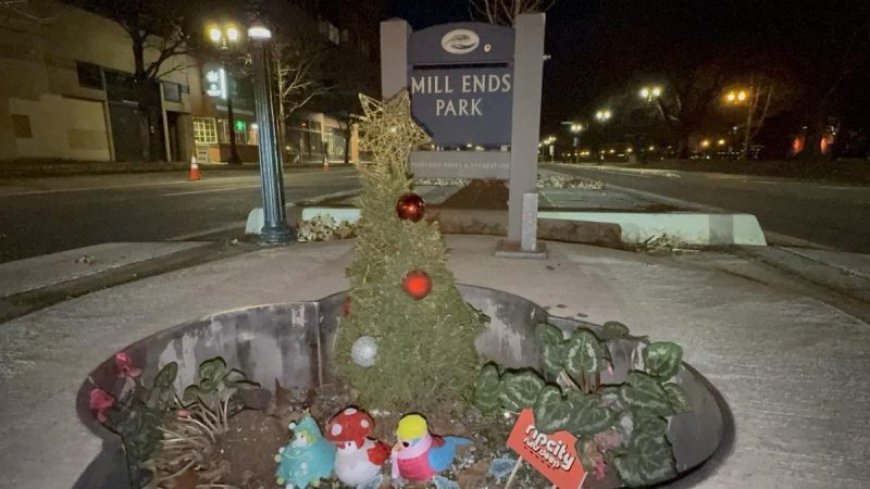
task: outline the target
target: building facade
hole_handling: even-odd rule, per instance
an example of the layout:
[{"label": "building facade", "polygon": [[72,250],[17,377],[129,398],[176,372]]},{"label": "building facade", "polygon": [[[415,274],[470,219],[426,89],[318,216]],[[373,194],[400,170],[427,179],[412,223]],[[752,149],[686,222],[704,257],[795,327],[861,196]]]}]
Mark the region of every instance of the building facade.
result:
[{"label": "building facade", "polygon": [[[203,110],[202,90],[195,59],[185,56],[168,61],[186,67],[170,73],[146,89],[157,102],[155,114],[149,114],[147,126],[142,123],[143,118],[131,85],[134,63],[130,39],[120,26],[110,20],[53,0],[29,0],[0,7],[0,115],[0,160],[23,159],[57,159],[101,161],[184,160],[194,152],[192,113]],[[146,58],[156,54],[146,50]]]},{"label": "building facade", "polygon": [[[114,21],[54,0],[31,0],[0,3],[0,120],[0,161],[21,159],[103,161],[187,161],[194,155],[200,162],[225,162],[230,160],[230,130],[234,133],[241,161],[257,161],[258,134],[250,80],[238,77],[218,59],[175,56],[163,63],[165,75],[147,87],[138,86],[132,75],[134,68],[132,42],[126,32]],[[315,161],[359,160],[349,109],[336,116],[335,104],[314,105],[289,117],[283,143],[286,162],[309,163]],[[322,15],[320,3],[306,0],[286,1],[302,9],[311,26],[340,52],[356,57],[362,69],[378,71],[370,34],[359,35]],[[234,118],[227,120],[227,97],[232,97]],[[145,50],[146,63],[158,56],[156,51]],[[345,68],[346,62],[334,61],[336,71]],[[345,91],[359,91],[356,86],[344,87]],[[142,105],[143,92],[149,103]],[[369,26],[374,32],[377,18]]]}]

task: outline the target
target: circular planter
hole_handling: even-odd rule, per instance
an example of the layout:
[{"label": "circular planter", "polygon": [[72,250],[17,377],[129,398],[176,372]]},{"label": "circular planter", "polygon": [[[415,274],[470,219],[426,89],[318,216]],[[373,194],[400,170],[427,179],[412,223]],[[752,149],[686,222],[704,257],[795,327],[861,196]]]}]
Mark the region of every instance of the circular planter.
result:
[{"label": "circular planter", "polygon": [[[249,379],[271,389],[276,379],[285,387],[306,387],[329,383],[333,378],[333,352],[346,291],[316,301],[258,306],[215,314],[171,328],[136,342],[125,349],[134,364],[142,368],[144,377],[153,378],[160,366],[177,361],[179,369],[175,387],[179,391],[193,382],[198,364],[219,355],[231,366],[245,372]],[[464,299],[490,317],[490,324],[476,342],[477,349],[484,357],[508,368],[537,367],[539,363],[537,342],[533,333],[537,323],[548,322],[568,332],[582,325],[593,330],[600,327],[584,321],[551,316],[543,309],[529,300],[498,290],[460,285],[459,289]],[[729,422],[727,405],[710,383],[692,367],[684,363],[677,377],[693,403],[693,412],[671,417],[667,436],[672,443],[679,478],[692,472],[713,457],[733,428]],[[97,421],[89,409],[89,394],[95,385],[113,394],[120,391],[124,379],[118,378],[114,358],[109,358],[100,364],[82,384],[77,396],[76,407],[79,418],[93,432],[104,440],[103,450],[83,472],[74,487],[92,489],[129,489],[130,485],[120,439]],[[630,363],[631,341],[613,353],[614,374],[605,382],[618,382],[627,375]]]}]

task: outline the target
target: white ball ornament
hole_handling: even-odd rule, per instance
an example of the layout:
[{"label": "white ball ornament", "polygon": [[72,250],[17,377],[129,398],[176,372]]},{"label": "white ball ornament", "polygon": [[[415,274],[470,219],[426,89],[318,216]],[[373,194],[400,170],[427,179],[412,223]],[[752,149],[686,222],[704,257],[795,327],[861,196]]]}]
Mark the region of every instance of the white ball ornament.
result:
[{"label": "white ball ornament", "polygon": [[353,343],[351,351],[351,356],[354,363],[362,367],[372,367],[376,362],[377,352],[378,348],[376,339],[370,336],[364,336],[359,338]]}]

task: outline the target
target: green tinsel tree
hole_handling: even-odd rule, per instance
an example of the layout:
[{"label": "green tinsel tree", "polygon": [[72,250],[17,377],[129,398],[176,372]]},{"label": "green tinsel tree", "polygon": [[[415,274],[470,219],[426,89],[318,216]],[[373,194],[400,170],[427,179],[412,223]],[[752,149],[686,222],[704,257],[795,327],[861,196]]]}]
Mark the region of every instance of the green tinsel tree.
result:
[{"label": "green tinsel tree", "polygon": [[[385,103],[361,95],[366,118],[362,126],[362,148],[373,153],[375,161],[360,168],[363,189],[359,202],[361,217],[357,235],[355,261],[347,271],[351,282],[349,314],[343,318],[337,338],[336,355],[339,372],[357,394],[357,399],[362,406],[424,412],[438,405],[448,407],[467,400],[472,392],[479,366],[479,359],[474,343],[484,325],[483,317],[462,299],[455,285],[455,279],[446,265],[446,250],[436,223],[401,219],[395,210],[398,199],[412,189],[407,167],[410,151],[430,139],[411,118],[408,94],[404,91]],[[411,271],[424,271],[431,279],[431,293],[417,301],[403,289],[403,280]],[[352,361],[351,351],[355,342],[364,337],[373,337],[378,346],[373,366],[363,367]]]}]

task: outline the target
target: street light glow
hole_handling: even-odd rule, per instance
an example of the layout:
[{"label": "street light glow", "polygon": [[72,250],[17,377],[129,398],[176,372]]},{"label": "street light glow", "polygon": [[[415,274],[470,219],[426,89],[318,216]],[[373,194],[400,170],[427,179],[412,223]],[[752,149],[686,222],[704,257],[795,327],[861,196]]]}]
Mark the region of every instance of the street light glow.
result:
[{"label": "street light glow", "polygon": [[710,144],[711,144],[709,139],[705,139],[701,141],[701,147],[704,148],[709,148]]},{"label": "street light glow", "polygon": [[748,99],[748,92],[743,89],[734,89],[736,90],[731,90],[726,94],[725,99],[728,103],[733,104],[740,104],[744,102]]},{"label": "street light glow", "polygon": [[717,142],[718,145],[720,146],[724,146],[726,144],[726,140],[724,139],[719,139]]},{"label": "street light glow", "polygon": [[240,37],[240,33],[238,29],[234,26],[228,26],[226,29],[226,35],[229,42],[234,43],[238,41]]},{"label": "street light glow", "polygon": [[222,38],[222,34],[221,30],[217,27],[211,27],[209,30],[209,37],[213,42],[218,43]]},{"label": "street light glow", "polygon": [[661,96],[662,92],[662,88],[659,86],[645,87],[640,90],[639,94],[641,98],[649,102]]},{"label": "street light glow", "polygon": [[268,28],[263,25],[253,25],[248,30],[248,37],[255,40],[269,40],[272,36],[271,32]]}]

